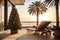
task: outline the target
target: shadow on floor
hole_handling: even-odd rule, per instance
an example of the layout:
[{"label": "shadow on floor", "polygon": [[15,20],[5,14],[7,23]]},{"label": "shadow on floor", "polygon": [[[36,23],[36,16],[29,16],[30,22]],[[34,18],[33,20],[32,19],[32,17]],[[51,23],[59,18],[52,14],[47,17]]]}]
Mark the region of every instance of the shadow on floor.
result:
[{"label": "shadow on floor", "polygon": [[8,37],[12,35],[9,33],[1,33],[0,36],[0,40],[4,40],[3,39]]},{"label": "shadow on floor", "polygon": [[60,38],[54,38],[51,40],[60,40]]},{"label": "shadow on floor", "polygon": [[22,36],[17,38],[16,40],[51,40],[50,37],[46,36],[37,35],[31,34],[26,34]]}]

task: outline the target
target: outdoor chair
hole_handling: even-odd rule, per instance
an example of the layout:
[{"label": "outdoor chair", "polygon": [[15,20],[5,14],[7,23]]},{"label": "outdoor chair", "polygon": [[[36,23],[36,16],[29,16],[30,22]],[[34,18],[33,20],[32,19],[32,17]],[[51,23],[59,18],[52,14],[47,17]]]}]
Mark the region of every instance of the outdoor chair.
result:
[{"label": "outdoor chair", "polygon": [[39,25],[34,28],[27,28],[27,31],[35,31],[35,34],[37,32],[41,32],[46,33],[44,32],[45,30],[43,29],[47,28],[47,26],[52,22],[48,21],[42,21]]}]

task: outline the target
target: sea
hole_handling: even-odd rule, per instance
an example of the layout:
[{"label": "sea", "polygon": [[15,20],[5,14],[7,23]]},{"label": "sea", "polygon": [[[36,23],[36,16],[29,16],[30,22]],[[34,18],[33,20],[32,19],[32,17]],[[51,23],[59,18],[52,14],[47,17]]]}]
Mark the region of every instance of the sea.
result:
[{"label": "sea", "polygon": [[[37,22],[35,21],[22,21],[21,23],[23,27],[27,27],[25,26],[29,27],[36,26]],[[47,26],[51,26],[52,29],[54,25],[55,26],[56,26],[56,22],[52,22],[51,20],[51,23]],[[60,23],[59,21],[59,25],[60,27]],[[39,24],[41,23],[40,21]]]},{"label": "sea", "polygon": [[[37,22],[35,21],[21,21],[22,28],[23,27],[31,27],[36,26]],[[56,26],[56,22],[52,22],[52,20],[50,24],[48,25],[52,27],[55,26]],[[4,22],[1,23],[4,25]],[[59,21],[59,25],[60,27],[60,23]],[[39,24],[41,23],[40,21]]]}]

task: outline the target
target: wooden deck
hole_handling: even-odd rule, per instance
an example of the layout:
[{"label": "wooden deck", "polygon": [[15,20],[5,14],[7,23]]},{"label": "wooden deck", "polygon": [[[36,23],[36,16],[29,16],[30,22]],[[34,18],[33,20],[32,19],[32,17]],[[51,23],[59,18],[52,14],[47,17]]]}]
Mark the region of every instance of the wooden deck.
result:
[{"label": "wooden deck", "polygon": [[45,36],[38,35],[31,33],[33,32],[28,33],[26,29],[22,29],[18,31],[20,32],[19,33],[11,35],[10,32],[10,30],[0,32],[0,40],[60,40],[59,38],[57,39],[52,36],[53,35],[49,36],[51,35]]}]

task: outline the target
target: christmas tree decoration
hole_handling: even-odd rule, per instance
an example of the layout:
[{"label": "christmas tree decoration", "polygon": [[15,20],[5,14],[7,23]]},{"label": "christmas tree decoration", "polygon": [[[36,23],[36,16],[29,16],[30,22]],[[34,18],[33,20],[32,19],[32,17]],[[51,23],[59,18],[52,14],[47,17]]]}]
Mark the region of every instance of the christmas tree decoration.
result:
[{"label": "christmas tree decoration", "polygon": [[22,28],[20,20],[18,13],[18,12],[15,6],[13,6],[12,9],[9,19],[8,25],[9,29],[10,27],[11,33],[12,34],[18,33],[18,29],[21,29]]}]

